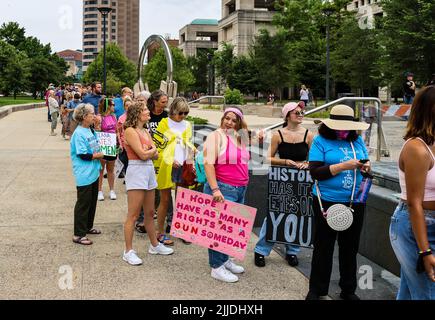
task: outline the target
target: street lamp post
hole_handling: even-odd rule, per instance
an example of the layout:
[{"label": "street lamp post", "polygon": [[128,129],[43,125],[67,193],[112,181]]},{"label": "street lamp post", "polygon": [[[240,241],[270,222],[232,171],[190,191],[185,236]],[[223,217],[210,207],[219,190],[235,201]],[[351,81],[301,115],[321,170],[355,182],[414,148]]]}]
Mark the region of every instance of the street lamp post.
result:
[{"label": "street lamp post", "polygon": [[98,81],[98,69],[97,58],[99,53],[97,52],[93,52],[94,59],[95,65],[95,81]]},{"label": "street lamp post", "polygon": [[333,9],[329,7],[325,7],[322,11],[323,11],[323,13],[326,17],[326,78],[325,99],[327,104],[329,102],[330,94],[330,46],[329,42],[330,38],[330,34],[329,17],[334,13]]},{"label": "street lamp post", "polygon": [[106,94],[106,82],[107,78],[106,69],[106,27],[107,29],[106,22],[106,18],[108,14],[112,11],[112,8],[108,7],[99,7],[98,9],[101,14],[102,14],[103,18],[103,92],[105,96]]}]

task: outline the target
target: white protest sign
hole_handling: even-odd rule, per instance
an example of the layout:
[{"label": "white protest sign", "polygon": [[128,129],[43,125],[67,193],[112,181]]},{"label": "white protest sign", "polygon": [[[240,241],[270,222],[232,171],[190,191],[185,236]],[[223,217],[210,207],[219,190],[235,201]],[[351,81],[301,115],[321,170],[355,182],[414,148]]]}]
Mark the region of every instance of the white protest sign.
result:
[{"label": "white protest sign", "polygon": [[110,156],[115,157],[117,153],[116,142],[116,134],[113,133],[97,132],[98,139],[100,148],[100,152],[101,152],[106,156]]}]

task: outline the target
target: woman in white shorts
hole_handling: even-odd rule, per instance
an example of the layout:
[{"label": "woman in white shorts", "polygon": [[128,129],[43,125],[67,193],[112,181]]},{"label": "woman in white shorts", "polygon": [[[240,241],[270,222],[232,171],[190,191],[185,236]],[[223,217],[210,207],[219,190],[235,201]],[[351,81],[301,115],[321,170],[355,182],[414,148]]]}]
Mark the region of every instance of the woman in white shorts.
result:
[{"label": "woman in white shorts", "polygon": [[132,265],[138,265],[142,264],[142,260],[138,257],[136,252],[132,247],[132,242],[135,223],[142,207],[144,214],[144,225],[151,243],[148,252],[151,254],[157,254],[168,255],[173,253],[173,249],[166,247],[157,240],[154,224],[154,190],[157,186],[155,174],[152,160],[158,158],[158,152],[146,127],[150,117],[150,113],[148,109],[144,104],[137,103],[130,106],[127,112],[127,118],[124,124],[125,132],[125,148],[128,158],[129,163],[125,178],[126,187],[128,195],[128,214],[124,226],[124,231],[126,247],[122,259]]}]

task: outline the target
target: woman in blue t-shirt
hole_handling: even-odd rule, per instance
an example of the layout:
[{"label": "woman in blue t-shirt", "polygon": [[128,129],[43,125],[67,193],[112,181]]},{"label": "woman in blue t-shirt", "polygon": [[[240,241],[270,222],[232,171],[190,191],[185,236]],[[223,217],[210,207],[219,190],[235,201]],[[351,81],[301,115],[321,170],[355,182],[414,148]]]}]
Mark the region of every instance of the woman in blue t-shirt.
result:
[{"label": "woman in blue t-shirt", "polygon": [[313,194],[316,198],[313,202],[314,217],[314,237],[313,241],[314,247],[307,300],[318,300],[320,296],[324,296],[328,294],[329,285],[332,268],[334,247],[337,237],[339,248],[340,276],[341,298],[345,300],[360,300],[355,291],[357,286],[356,273],[357,264],[356,257],[358,250],[365,208],[365,203],[353,203],[353,222],[349,228],[343,231],[335,231],[328,224],[321,209],[322,205],[325,212],[334,204],[350,205],[353,191],[358,189],[362,179],[361,171],[370,172],[370,164],[366,147],[361,137],[356,130],[364,130],[368,129],[368,124],[354,121],[354,110],[346,105],[337,105],[331,109],[330,118],[322,120],[319,129],[319,135],[314,138],[309,154],[309,166],[312,177],[317,180],[320,193],[321,204],[317,199],[317,189],[313,187]]},{"label": "woman in blue t-shirt", "polygon": [[71,154],[73,173],[75,177],[77,189],[77,201],[74,210],[74,231],[73,242],[84,245],[91,245],[92,241],[87,238],[85,234],[99,234],[102,232],[97,229],[93,228],[93,224],[96,210],[98,191],[98,184],[101,165],[99,160],[103,158],[104,154],[99,151],[99,146],[97,137],[94,130],[89,127],[94,124],[95,118],[94,107],[90,104],[80,104],[75,108],[73,118],[79,124],[72,136],[70,144],[71,148],[70,154]]}]

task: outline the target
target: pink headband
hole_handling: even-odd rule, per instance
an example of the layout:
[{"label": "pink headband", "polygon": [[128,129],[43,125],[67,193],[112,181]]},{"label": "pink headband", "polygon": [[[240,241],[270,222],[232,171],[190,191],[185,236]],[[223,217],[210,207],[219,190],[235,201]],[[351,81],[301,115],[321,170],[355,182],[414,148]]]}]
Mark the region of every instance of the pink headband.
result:
[{"label": "pink headband", "polygon": [[232,112],[236,114],[238,116],[243,120],[243,114],[240,110],[236,108],[230,108],[232,107],[225,109],[224,111],[224,115],[228,113],[228,112]]}]

